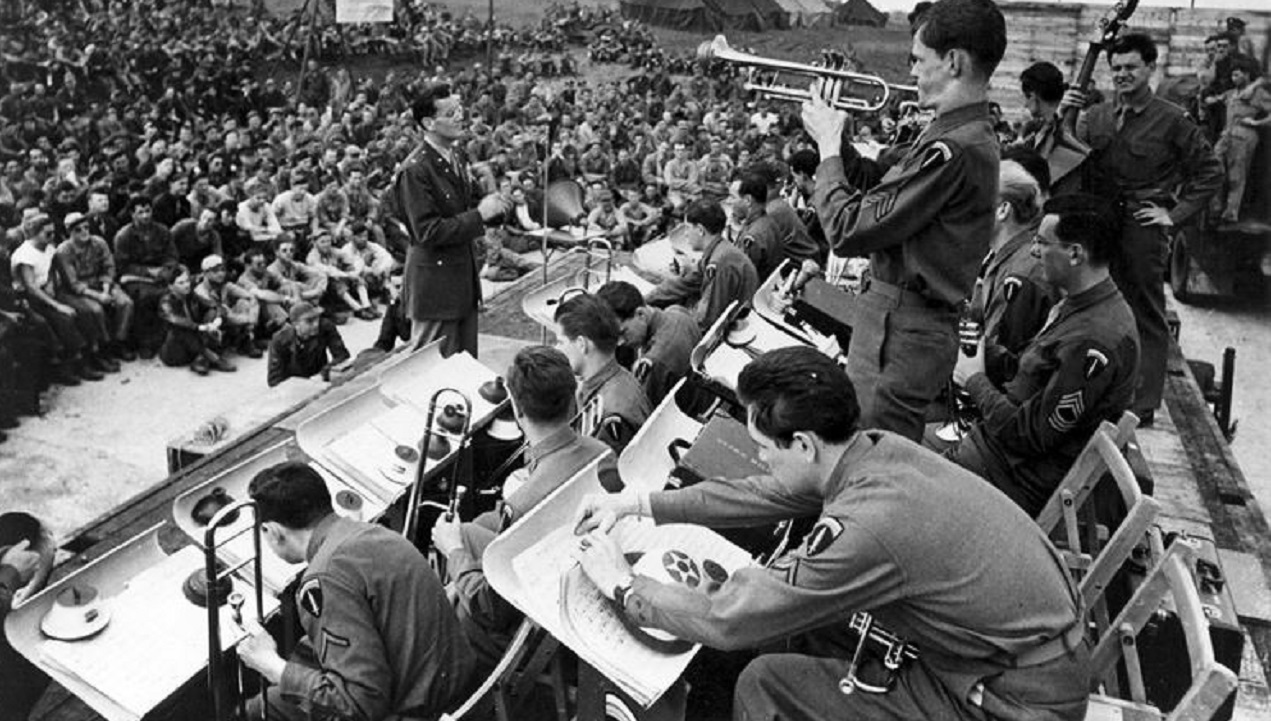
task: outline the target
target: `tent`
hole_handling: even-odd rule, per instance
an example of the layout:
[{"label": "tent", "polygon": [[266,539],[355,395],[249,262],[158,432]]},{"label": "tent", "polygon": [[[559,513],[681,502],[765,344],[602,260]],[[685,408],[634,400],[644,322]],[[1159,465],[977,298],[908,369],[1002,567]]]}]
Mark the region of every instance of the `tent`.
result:
[{"label": "tent", "polygon": [[775,0],[706,0],[707,4],[719,18],[725,28],[748,31],[763,31],[773,29],[784,29],[788,27],[786,13]]},{"label": "tent", "polygon": [[833,11],[834,25],[862,25],[882,28],[887,24],[888,15],[874,7],[868,0],[846,0]]},{"label": "tent", "polygon": [[820,0],[775,0],[786,14],[786,25],[791,28],[808,27],[818,27],[830,24],[833,16],[830,7]]},{"label": "tent", "polygon": [[[640,21],[646,24],[680,30],[704,32],[715,32],[731,29],[754,31],[785,28],[789,26],[787,12],[774,0],[620,0],[620,7],[623,17]],[[809,2],[812,0],[793,0],[800,2]]]},{"label": "tent", "polygon": [[624,18],[636,20],[648,25],[688,31],[709,32],[717,32],[724,29],[722,22],[706,5],[703,0],[620,0],[620,11]]}]

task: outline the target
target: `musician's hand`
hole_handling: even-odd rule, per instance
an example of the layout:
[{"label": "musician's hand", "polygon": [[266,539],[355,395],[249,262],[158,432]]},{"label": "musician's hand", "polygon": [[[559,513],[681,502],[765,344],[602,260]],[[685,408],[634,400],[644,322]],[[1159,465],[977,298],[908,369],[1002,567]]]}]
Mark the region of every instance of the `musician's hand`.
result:
[{"label": "musician's hand", "polygon": [[437,520],[432,529],[431,538],[434,546],[441,554],[449,558],[463,546],[460,520],[456,517],[449,520],[442,514]]},{"label": "musician's hand", "polygon": [[1057,110],[1058,114],[1062,116],[1067,108],[1071,108],[1084,109],[1090,100],[1087,94],[1075,88],[1071,88],[1065,91]]},{"label": "musician's hand", "polygon": [[842,137],[848,118],[848,114],[829,105],[822,95],[822,81],[814,81],[809,88],[811,97],[802,104],[801,118],[805,130],[816,144],[822,160],[840,155]]},{"label": "musician's hand", "polygon": [[631,568],[613,537],[599,531],[595,531],[579,539],[579,546],[574,553],[584,572],[606,597],[610,597],[614,588],[631,573]]},{"label": "musician's hand", "polygon": [[964,387],[971,376],[985,372],[984,349],[984,343],[982,338],[977,344],[974,355],[968,357],[963,352],[959,351],[952,378],[957,386]]},{"label": "musician's hand", "polygon": [[1142,226],[1148,227],[1152,226],[1169,227],[1173,227],[1174,223],[1166,208],[1153,204],[1149,204],[1133,213],[1135,218]]},{"label": "musician's hand", "polygon": [[490,221],[498,218],[504,215],[511,207],[511,200],[498,193],[493,193],[484,197],[479,201],[477,209],[483,221]]},{"label": "musician's hand", "polygon": [[616,494],[589,494],[583,499],[574,518],[574,535],[583,535],[597,530],[606,534],[620,517],[631,515],[638,515],[641,507],[640,495],[632,490]]},{"label": "musician's hand", "polygon": [[237,645],[237,653],[243,664],[260,673],[273,684],[280,683],[286,663],[279,655],[275,641],[265,629],[253,618],[244,618],[244,628],[250,634]]}]

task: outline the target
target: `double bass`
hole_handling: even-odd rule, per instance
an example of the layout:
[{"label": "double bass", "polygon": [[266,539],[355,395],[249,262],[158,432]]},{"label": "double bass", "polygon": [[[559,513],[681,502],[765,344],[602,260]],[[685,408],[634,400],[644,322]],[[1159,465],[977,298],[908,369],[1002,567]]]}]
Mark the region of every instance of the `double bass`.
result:
[{"label": "double bass", "polygon": [[[1077,136],[1076,126],[1080,108],[1071,106],[1065,108],[1059,118],[1050,120],[1038,134],[1033,145],[1043,157],[1047,158],[1050,171],[1052,189],[1056,187],[1082,164],[1091,151]],[[1084,93],[1088,92],[1096,65],[1101,54],[1115,39],[1137,7],[1139,0],[1121,0],[1097,23],[1097,37],[1090,42],[1081,66],[1070,87],[1077,89]]]}]

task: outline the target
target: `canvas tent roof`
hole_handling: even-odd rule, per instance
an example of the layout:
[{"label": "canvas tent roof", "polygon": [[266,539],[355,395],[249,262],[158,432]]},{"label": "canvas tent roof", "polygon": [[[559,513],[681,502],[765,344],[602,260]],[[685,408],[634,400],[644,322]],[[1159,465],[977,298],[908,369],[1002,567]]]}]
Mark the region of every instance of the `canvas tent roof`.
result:
[{"label": "canvas tent roof", "polygon": [[887,14],[877,9],[867,0],[846,0],[833,11],[835,23],[841,25],[862,25],[880,27],[884,27],[888,19]]},{"label": "canvas tent roof", "polygon": [[830,7],[821,0],[775,0],[787,15],[787,23],[789,27],[813,27],[828,23],[832,16]]},{"label": "canvas tent roof", "polygon": [[787,27],[787,12],[774,0],[620,0],[622,16],[652,25],[683,30],[704,31],[715,31],[734,29],[757,31]]}]

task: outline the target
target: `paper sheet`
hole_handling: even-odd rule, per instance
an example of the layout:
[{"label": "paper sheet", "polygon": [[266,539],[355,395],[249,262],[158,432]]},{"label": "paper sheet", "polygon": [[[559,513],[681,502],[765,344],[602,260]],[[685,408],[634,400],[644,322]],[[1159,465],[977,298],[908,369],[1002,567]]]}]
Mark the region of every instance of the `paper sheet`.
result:
[{"label": "paper sheet", "polygon": [[[524,605],[532,618],[642,704],[649,705],[669,688],[683,672],[699,647],[695,645],[684,653],[670,654],[655,650],[641,642],[626,629],[613,607],[587,578],[578,571],[573,556],[578,540],[569,527],[556,530],[513,559],[513,568],[525,589]],[[656,525],[649,519],[626,518],[612,531],[624,553],[680,549],[699,561],[709,557],[731,572],[753,562],[743,550],[706,528],[682,524]]]},{"label": "paper sheet", "polygon": [[[140,719],[174,691],[205,668],[208,661],[207,611],[184,598],[182,586],[189,573],[204,566],[202,551],[189,546],[134,577],[120,594],[107,600],[112,618],[102,633],[85,640],[71,642],[44,640],[39,649],[46,661],[92,686]],[[221,607],[221,635],[223,648],[230,648],[246,635],[232,620],[228,605]],[[253,594],[249,586],[234,577],[234,588],[249,599],[243,610],[245,617],[254,613]],[[276,609],[277,601],[265,594],[266,615]]]}]

